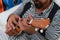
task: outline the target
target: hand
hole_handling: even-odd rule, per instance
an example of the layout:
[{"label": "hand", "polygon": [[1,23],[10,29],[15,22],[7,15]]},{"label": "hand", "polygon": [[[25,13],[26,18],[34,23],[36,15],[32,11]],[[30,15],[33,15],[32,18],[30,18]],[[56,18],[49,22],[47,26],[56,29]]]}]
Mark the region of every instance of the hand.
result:
[{"label": "hand", "polygon": [[30,16],[28,18],[24,18],[22,22],[22,23],[24,27],[24,29],[29,29],[31,26],[29,23],[30,20],[33,19],[32,15],[29,14],[28,16]]},{"label": "hand", "polygon": [[35,33],[36,32],[34,27],[32,27],[29,23],[30,20],[33,19],[32,15],[29,14],[28,16],[30,16],[28,18],[24,18],[22,22],[25,28],[26,26],[26,29],[24,31],[31,35]]},{"label": "hand", "polygon": [[22,21],[20,20],[22,20],[18,15],[14,14],[13,14],[9,17],[6,27],[6,33],[11,36],[17,34],[19,30],[17,29],[21,29],[17,27],[18,25],[18,20]]},{"label": "hand", "polygon": [[45,30],[47,25],[51,24],[50,23],[50,22],[49,18],[44,18],[46,19],[42,18],[41,19],[37,19],[33,20],[31,24],[32,26],[37,28],[41,28]]},{"label": "hand", "polygon": [[[29,20],[29,18],[24,18],[22,21],[22,23],[23,27],[20,26],[21,30],[23,30],[23,31],[30,28],[32,26],[28,24]],[[20,21],[19,23],[21,24]]]}]

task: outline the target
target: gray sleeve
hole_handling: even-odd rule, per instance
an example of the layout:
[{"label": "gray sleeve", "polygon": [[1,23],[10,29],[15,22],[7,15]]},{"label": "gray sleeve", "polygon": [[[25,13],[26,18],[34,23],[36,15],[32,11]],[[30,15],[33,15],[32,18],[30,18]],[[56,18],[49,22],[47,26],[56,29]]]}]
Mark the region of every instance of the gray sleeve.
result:
[{"label": "gray sleeve", "polygon": [[13,12],[13,14],[17,14],[20,15],[23,9],[24,5],[24,3],[20,3],[22,4],[19,4],[17,9]]},{"label": "gray sleeve", "polygon": [[47,29],[45,35],[46,33],[45,37],[50,40],[58,40],[60,33],[60,10],[55,14],[55,18],[54,16],[53,20],[51,24]]}]

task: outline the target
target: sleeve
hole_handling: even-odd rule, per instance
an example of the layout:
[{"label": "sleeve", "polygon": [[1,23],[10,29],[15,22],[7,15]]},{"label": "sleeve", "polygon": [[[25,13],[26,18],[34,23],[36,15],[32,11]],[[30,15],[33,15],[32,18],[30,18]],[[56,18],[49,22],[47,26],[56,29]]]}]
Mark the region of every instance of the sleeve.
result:
[{"label": "sleeve", "polygon": [[45,33],[46,34],[45,37],[49,40],[58,40],[60,35],[60,9],[55,15],[52,22],[48,28],[47,29]]},{"label": "sleeve", "polygon": [[[1,13],[0,14],[0,29],[2,29],[2,30],[6,28],[4,26],[6,25],[8,18],[11,14],[19,14],[21,12],[22,8],[19,7],[22,6],[23,3],[20,4],[12,8]],[[2,26],[2,27],[1,28],[1,26]]]},{"label": "sleeve", "polygon": [[25,1],[14,7],[1,13],[0,14],[0,26],[4,26],[2,27],[0,27],[0,29],[5,29],[5,27],[4,27],[6,24],[8,19],[11,14],[16,14],[20,15],[23,9],[24,5],[28,2],[30,1],[25,0]]}]

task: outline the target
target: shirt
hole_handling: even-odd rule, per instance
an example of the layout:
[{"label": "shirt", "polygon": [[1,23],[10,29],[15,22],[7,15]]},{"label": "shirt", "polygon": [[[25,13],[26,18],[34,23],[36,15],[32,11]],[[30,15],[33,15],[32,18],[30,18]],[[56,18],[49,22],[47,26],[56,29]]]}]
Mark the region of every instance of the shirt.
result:
[{"label": "shirt", "polygon": [[[48,39],[48,40],[57,40],[59,38],[59,35],[60,35],[60,10],[57,11],[53,19],[52,23],[50,25],[47,29],[45,33],[46,35],[45,35],[45,38],[43,37],[38,32],[33,35],[28,35],[27,33],[20,34],[20,35],[16,37],[17,36],[9,37],[9,39],[11,39],[11,40],[22,40],[23,39],[23,40],[45,40]],[[28,17],[28,14],[31,14],[34,18],[38,19],[42,17],[42,18],[47,18],[53,7],[54,6],[54,2],[51,3],[51,5],[43,11],[42,11],[43,14],[40,14],[41,12],[38,14],[35,12],[35,8],[33,4],[31,7],[28,11],[26,11],[26,13],[23,15],[23,18]],[[25,4],[27,3],[27,1],[23,2],[21,6],[17,8],[17,10],[14,12],[15,15],[17,13],[19,15],[21,14],[21,12],[22,11]],[[19,37],[20,39],[18,39]],[[45,39],[45,38],[47,38]],[[31,2],[31,1],[30,1]]]},{"label": "shirt", "polygon": [[[45,37],[50,40],[57,40],[60,34],[60,10],[58,10],[55,15],[52,22],[48,28],[47,29],[45,33],[46,34]],[[35,8],[33,4],[30,9],[27,11],[26,12],[23,16],[23,18],[28,17],[29,12],[34,18],[38,19],[42,17],[43,18],[47,18],[52,9],[54,5],[54,2],[52,2],[50,6],[43,11],[42,12],[44,14],[39,14],[41,13],[41,11],[38,15],[35,11]]]}]

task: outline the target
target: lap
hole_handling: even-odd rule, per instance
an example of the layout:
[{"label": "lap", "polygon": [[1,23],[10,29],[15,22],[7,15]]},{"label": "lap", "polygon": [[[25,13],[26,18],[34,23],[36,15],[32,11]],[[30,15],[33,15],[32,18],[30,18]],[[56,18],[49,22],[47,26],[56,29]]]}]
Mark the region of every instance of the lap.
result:
[{"label": "lap", "polygon": [[37,32],[38,33],[36,33],[32,35],[28,35],[27,33],[23,33],[17,36],[10,36],[6,35],[6,33],[0,30],[0,40],[45,40],[45,38]]},{"label": "lap", "polygon": [[8,40],[8,36],[9,37],[4,31],[0,30],[0,40]]},{"label": "lap", "polygon": [[28,33],[23,33],[17,36],[10,37],[10,40],[46,40],[43,36],[38,33],[31,35],[26,34]]}]

